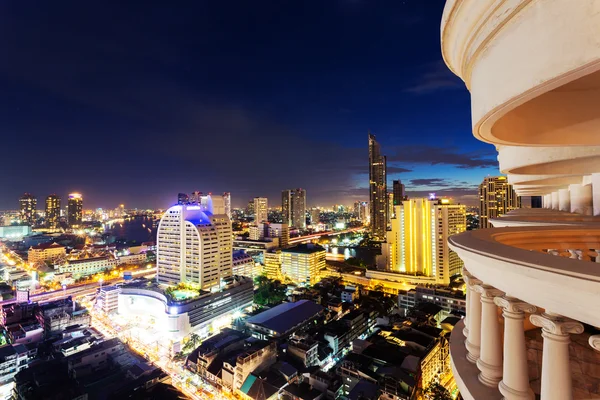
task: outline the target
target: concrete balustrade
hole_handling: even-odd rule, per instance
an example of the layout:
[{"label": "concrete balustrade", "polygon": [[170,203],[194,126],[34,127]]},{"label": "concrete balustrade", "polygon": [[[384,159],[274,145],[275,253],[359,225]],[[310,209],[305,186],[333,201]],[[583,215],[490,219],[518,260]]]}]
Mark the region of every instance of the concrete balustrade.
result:
[{"label": "concrete balustrade", "polygon": [[[532,324],[542,328],[543,348],[541,386],[541,400],[558,400],[571,399],[573,394],[569,358],[570,335],[583,333],[583,325],[577,321],[547,311],[540,314],[534,314],[537,310],[535,306],[508,295],[490,285],[483,283],[464,268],[463,273],[466,278],[468,290],[467,306],[469,328],[453,332],[452,341],[457,333],[463,335],[466,331],[465,342],[467,350],[465,357],[469,363],[475,363],[480,372],[479,377],[480,384],[491,389],[485,396],[490,399],[501,398],[508,400],[531,400],[535,398],[529,382],[524,324],[525,318],[529,313]],[[465,398],[479,399],[484,391],[471,383],[471,388],[458,387]],[[600,335],[590,336],[589,342],[591,347],[600,351]],[[498,307],[501,308],[504,321],[504,337],[502,340],[501,325],[497,315]],[[462,364],[453,360],[453,369]],[[455,375],[461,372],[454,370]]]},{"label": "concrete balustrade", "polygon": [[593,209],[592,185],[571,184],[573,185],[569,185],[570,198],[570,202],[571,212],[585,215],[593,215]]}]

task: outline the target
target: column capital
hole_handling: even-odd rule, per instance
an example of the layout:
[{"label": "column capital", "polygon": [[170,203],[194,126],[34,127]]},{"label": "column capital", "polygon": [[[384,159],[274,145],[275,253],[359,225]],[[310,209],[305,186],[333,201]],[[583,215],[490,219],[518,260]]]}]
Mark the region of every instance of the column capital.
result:
[{"label": "column capital", "polygon": [[468,278],[467,279],[467,284],[472,290],[476,291],[475,287],[483,284],[483,281],[480,280],[472,276]]},{"label": "column capital", "polygon": [[537,308],[530,304],[509,296],[503,295],[505,296],[495,297],[494,300],[495,304],[503,308],[503,311],[516,314],[531,313],[536,312]]},{"label": "column capital", "polygon": [[590,346],[597,351],[600,351],[600,335],[592,335],[594,336],[590,336],[589,341]]},{"label": "column capital", "polygon": [[[463,279],[466,278],[471,278],[473,276],[463,265],[462,269],[461,274],[462,272]],[[465,281],[466,283],[466,280]]]},{"label": "column capital", "polygon": [[534,325],[543,328],[541,329],[547,333],[562,336],[566,336],[570,334],[581,334],[584,330],[583,325],[577,321],[557,315],[545,313],[540,314],[535,314],[530,316],[530,320]]},{"label": "column capital", "polygon": [[476,292],[480,293],[481,295],[482,300],[484,299],[489,300],[492,302],[495,297],[500,297],[505,295],[505,293],[498,289],[486,284],[475,284],[473,288]]}]

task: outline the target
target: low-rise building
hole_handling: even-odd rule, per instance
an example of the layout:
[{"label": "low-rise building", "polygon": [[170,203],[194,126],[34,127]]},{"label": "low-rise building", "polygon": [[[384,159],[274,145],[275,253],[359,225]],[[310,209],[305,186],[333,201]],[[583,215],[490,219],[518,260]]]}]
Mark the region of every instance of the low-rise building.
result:
[{"label": "low-rise building", "polygon": [[244,250],[237,250],[233,252],[233,264],[232,269],[233,275],[237,275],[241,276],[252,277],[254,276],[254,267],[255,263],[252,257]]},{"label": "low-rise building", "polygon": [[130,254],[122,255],[117,257],[117,265],[122,265],[126,264],[133,265],[145,264],[147,260],[147,256],[146,253],[140,253],[136,254]]},{"label": "low-rise building", "polygon": [[288,342],[287,353],[293,357],[301,361],[305,367],[316,366],[320,365],[318,352],[319,342],[306,336],[292,336]]},{"label": "low-rise building", "polygon": [[302,244],[282,250],[281,255],[281,271],[283,276],[295,283],[313,285],[320,280],[320,270],[325,268],[325,264],[326,250],[321,246],[314,244]]},{"label": "low-rise building", "polygon": [[114,269],[117,265],[117,261],[115,257],[110,255],[103,256],[84,258],[67,260],[64,264],[58,266],[59,273],[71,273],[75,276],[79,277],[83,276],[92,275],[102,271]]},{"label": "low-rise building", "polygon": [[246,320],[246,325],[248,329],[254,337],[265,340],[286,338],[294,332],[301,328],[306,326],[323,314],[323,307],[309,300],[301,300],[293,303],[284,303],[251,317]]},{"label": "low-rise building", "polygon": [[65,328],[69,326],[78,324],[84,326],[89,326],[91,321],[91,317],[87,309],[81,308],[69,297],[68,298],[54,301],[43,304],[36,308],[35,314],[38,321],[44,330],[44,337],[46,338],[52,335],[60,332]]},{"label": "low-rise building", "polygon": [[262,273],[270,279],[277,280],[282,280],[282,269],[281,271],[282,257],[281,251],[280,249],[269,251],[264,253],[264,265]]},{"label": "low-rise building", "polygon": [[358,291],[356,287],[348,285],[341,292],[341,299],[343,302],[347,302],[352,303],[358,298]]},{"label": "low-rise building", "polygon": [[27,367],[34,357],[34,355],[24,344],[10,344],[0,347],[0,387],[7,385],[12,385],[14,381],[14,376],[19,372]]},{"label": "low-rise building", "polygon": [[116,286],[103,286],[98,293],[97,301],[98,305],[103,312],[108,314],[109,313],[118,310],[119,303],[118,301],[119,297],[119,293],[121,292],[120,288]]},{"label": "low-rise building", "polygon": [[30,247],[28,251],[28,262],[31,263],[45,262],[48,261],[53,262],[66,257],[66,248],[58,243],[43,243],[35,246]]},{"label": "low-rise building", "polygon": [[348,349],[353,340],[358,338],[370,332],[375,325],[376,321],[376,312],[366,312],[359,310],[353,310],[337,321],[331,322],[325,326],[325,332],[324,337],[333,351],[333,357],[338,356],[344,349]]},{"label": "low-rise building", "polygon": [[277,358],[277,346],[275,342],[260,341],[253,344],[247,349],[236,357],[234,365],[232,362],[227,363],[226,368],[230,375],[233,370],[233,389],[234,393],[238,393],[246,379],[251,373],[259,373],[266,368],[274,364]]},{"label": "low-rise building", "polygon": [[408,290],[400,290],[398,294],[398,307],[406,314],[408,310],[414,307],[421,302],[428,302],[440,306],[447,314],[459,314],[464,315],[466,311],[466,295],[460,290],[456,290],[444,287],[443,288],[435,287],[417,286],[416,288]]}]

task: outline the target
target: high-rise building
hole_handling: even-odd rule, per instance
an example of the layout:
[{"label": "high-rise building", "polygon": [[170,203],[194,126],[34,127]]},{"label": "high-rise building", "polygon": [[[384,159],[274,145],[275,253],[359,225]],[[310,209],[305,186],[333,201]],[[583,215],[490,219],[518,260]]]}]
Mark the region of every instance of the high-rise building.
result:
[{"label": "high-rise building", "polygon": [[229,218],[231,220],[232,215],[231,210],[231,195],[229,192],[225,192],[222,196],[223,198],[225,213]]},{"label": "high-rise building", "polygon": [[302,244],[286,249],[281,251],[281,274],[285,277],[296,283],[313,285],[319,281],[320,274],[320,270],[325,267],[326,250],[321,246],[314,244]]},{"label": "high-rise building", "polygon": [[298,229],[306,229],[306,190],[298,188],[300,189],[296,189],[286,190],[282,191],[282,206],[283,222]]},{"label": "high-rise building", "polygon": [[404,183],[403,185],[400,180],[393,180],[393,204],[394,206],[402,204],[405,194],[404,195],[405,189]]},{"label": "high-rise building", "polygon": [[196,204],[200,204],[202,195],[202,192],[198,191],[193,191],[189,197],[189,204],[193,204],[192,205]]},{"label": "high-rise building", "polygon": [[387,235],[387,242],[382,249],[383,254],[380,266],[390,271],[431,277],[435,277],[438,284],[448,284],[450,276],[460,273],[463,263],[454,252],[449,249],[447,239],[452,235],[466,231],[466,206],[452,204],[446,199],[430,199],[422,198],[403,201],[401,205],[395,206],[396,217],[391,220],[391,228]]},{"label": "high-rise building", "polygon": [[371,230],[375,240],[384,241],[386,236],[387,224],[387,199],[387,192],[386,157],[381,155],[380,146],[373,135],[369,133],[369,181],[371,216]]},{"label": "high-rise building", "polygon": [[185,193],[178,193],[178,200],[177,204],[181,205],[185,205],[189,203],[189,196]]},{"label": "high-rise building", "polygon": [[387,223],[389,228],[390,221],[395,215],[394,208],[395,200],[393,192],[388,192],[387,195],[387,214],[388,221]]},{"label": "high-rise building", "polygon": [[218,214],[213,214],[215,207],[210,198],[201,205],[177,205],[168,209],[163,216],[159,224],[157,234],[157,281],[162,284],[175,285],[180,282],[196,285],[200,288],[206,290],[220,286],[222,279],[232,275],[232,233],[230,220],[224,213]]},{"label": "high-rise building", "polygon": [[310,211],[311,219],[311,223],[312,225],[316,225],[320,223],[320,212],[321,212],[319,208],[312,208]]},{"label": "high-rise building", "polygon": [[71,193],[68,197],[67,212],[68,222],[71,227],[77,227],[82,224],[83,208],[82,204],[83,200],[82,195],[78,193]]},{"label": "high-rise building", "polygon": [[289,243],[289,228],[287,224],[264,222],[261,223],[250,225],[249,234],[250,232],[249,239],[254,241],[263,240],[270,238],[279,238],[279,247],[286,247]]},{"label": "high-rise building", "polygon": [[486,177],[479,186],[480,210],[479,228],[488,228],[493,227],[488,220],[494,219],[511,211],[521,207],[521,200],[514,190],[512,185],[508,183],[507,177],[503,176]]},{"label": "high-rise building", "polygon": [[46,225],[51,228],[57,228],[60,216],[61,200],[59,196],[55,194],[50,194],[52,195],[47,196],[45,204],[45,215]]},{"label": "high-rise building", "polygon": [[263,197],[255,197],[253,201],[254,201],[254,220],[255,224],[264,222],[268,222],[268,199]]},{"label": "high-rise building", "polygon": [[33,195],[29,193],[25,193],[19,200],[20,210],[20,217],[22,221],[27,223],[33,225],[35,221],[37,202],[37,198]]}]

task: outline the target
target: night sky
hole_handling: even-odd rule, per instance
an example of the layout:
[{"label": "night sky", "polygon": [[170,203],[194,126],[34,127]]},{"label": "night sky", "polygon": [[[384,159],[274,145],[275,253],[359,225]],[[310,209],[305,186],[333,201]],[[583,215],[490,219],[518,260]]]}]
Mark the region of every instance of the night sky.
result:
[{"label": "night sky", "polygon": [[469,95],[462,82],[447,70],[440,55],[439,28],[444,0],[425,0],[174,1],[58,1],[0,1],[0,126],[3,170],[0,176],[0,209],[18,209],[18,198],[24,191],[36,194],[40,205],[47,194],[57,192],[65,200],[68,192],[79,191],[84,194],[84,207],[165,207],[176,201],[177,191],[231,192],[234,206],[240,206],[255,196],[267,196],[276,206],[282,189],[300,187],[307,189],[308,205],[330,205],[368,199],[368,131],[375,133],[388,159],[388,180],[401,179],[413,196],[434,192],[474,205],[476,185],[488,174],[498,174],[495,149],[472,138]]}]

